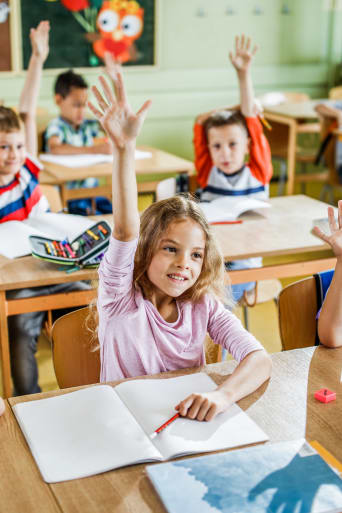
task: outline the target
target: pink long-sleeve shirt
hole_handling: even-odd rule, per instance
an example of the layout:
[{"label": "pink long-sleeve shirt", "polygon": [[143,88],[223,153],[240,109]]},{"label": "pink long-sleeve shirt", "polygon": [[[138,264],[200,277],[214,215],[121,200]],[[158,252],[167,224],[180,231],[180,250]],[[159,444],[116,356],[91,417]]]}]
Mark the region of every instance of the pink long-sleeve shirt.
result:
[{"label": "pink long-sleeve shirt", "polygon": [[238,363],[252,351],[263,349],[261,344],[247,331],[242,326],[239,320],[215,298],[207,293],[198,304],[177,301],[178,319],[171,323],[166,321],[151,302],[143,297],[141,290],[134,287],[133,282],[134,257],[137,245],[137,240],[126,242],[119,241],[111,237],[110,245],[101,263],[99,270],[99,287],[97,304],[99,316],[99,337],[101,356],[101,382],[148,374],[153,374],[183,368],[200,366],[205,363],[204,342],[207,331],[214,342],[227,349]]}]

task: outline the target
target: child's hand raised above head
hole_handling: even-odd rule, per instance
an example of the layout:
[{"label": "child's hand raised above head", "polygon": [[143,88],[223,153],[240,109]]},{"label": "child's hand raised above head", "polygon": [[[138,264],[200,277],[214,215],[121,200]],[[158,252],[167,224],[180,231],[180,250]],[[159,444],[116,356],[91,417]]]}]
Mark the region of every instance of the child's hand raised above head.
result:
[{"label": "child's hand raised above head", "polygon": [[332,207],[328,207],[328,215],[329,223],[331,234],[329,235],[325,234],[319,227],[315,226],[313,229],[314,234],[330,245],[336,257],[340,259],[342,258],[342,199],[338,203],[338,225],[337,225],[334,214],[334,210]]},{"label": "child's hand raised above head", "polygon": [[129,143],[135,141],[141,129],[151,103],[151,100],[146,101],[136,114],[132,110],[128,102],[121,72],[117,71],[115,75],[112,79],[115,90],[115,96],[102,75],[99,79],[103,89],[105,99],[96,86],[91,88],[97,100],[98,109],[90,102],[88,102],[89,107],[114,145],[117,149],[122,149]]},{"label": "child's hand raised above head", "polygon": [[248,36],[247,39],[243,33],[240,37],[236,35],[235,42],[235,54],[231,50],[229,53],[229,57],[232,64],[238,73],[246,73],[249,69],[253,58],[258,48],[256,44],[251,50],[251,40]]},{"label": "child's hand raised above head", "polygon": [[116,60],[113,54],[107,51],[104,54],[105,71],[114,83],[118,72],[122,73],[122,67],[120,61]]},{"label": "child's hand raised above head", "polygon": [[49,53],[49,37],[50,25],[49,21],[41,21],[36,29],[31,28],[29,37],[31,42],[32,48],[32,53],[35,57],[40,58],[44,63]]}]

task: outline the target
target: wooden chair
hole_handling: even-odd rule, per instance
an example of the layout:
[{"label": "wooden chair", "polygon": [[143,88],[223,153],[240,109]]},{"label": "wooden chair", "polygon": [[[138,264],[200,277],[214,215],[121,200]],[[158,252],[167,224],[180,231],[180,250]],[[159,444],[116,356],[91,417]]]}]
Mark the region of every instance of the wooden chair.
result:
[{"label": "wooden chair", "polygon": [[278,299],[280,336],[283,350],[288,350],[315,345],[317,328],[316,317],[318,309],[315,279],[312,275],[311,277],[299,281],[289,285],[282,290]]},{"label": "wooden chair", "polygon": [[55,186],[51,185],[41,184],[40,187],[44,195],[47,199],[49,203],[52,212],[61,212],[63,209],[62,201],[58,190]]},{"label": "wooden chair", "polygon": [[[54,368],[57,381],[60,388],[65,388],[85,385],[99,382],[100,376],[100,352],[98,349],[94,350],[98,344],[97,338],[94,341],[91,330],[95,328],[93,321],[86,321],[89,311],[89,307],[85,307],[65,315],[56,320],[52,328],[52,347]],[[207,336],[205,342],[206,363],[215,363],[221,361],[221,347],[213,343],[209,336]]]},{"label": "wooden chair", "polygon": [[280,332],[283,350],[287,350],[311,346],[319,344],[316,316],[322,305],[327,291],[330,285],[334,273],[333,269],[313,275],[314,276],[298,281],[287,286],[280,292],[278,300]]},{"label": "wooden chair", "polygon": [[329,92],[329,99],[336,100],[342,100],[342,86],[337,86],[332,88],[331,88]]},{"label": "wooden chair", "polygon": [[[287,165],[286,167],[288,144],[287,146],[288,134],[288,128],[284,125],[278,125],[275,133],[271,131],[264,132],[270,144],[272,152],[272,159],[280,161],[280,168],[278,186],[278,195],[283,194],[287,175]],[[327,177],[327,173],[306,173],[306,165],[315,162],[317,151],[315,147],[314,149],[297,146],[296,151],[296,160],[301,166],[301,173],[296,174],[295,178],[295,182],[302,184],[302,192],[305,193],[305,184],[314,181],[325,181]],[[287,102],[294,103],[299,103],[311,100],[307,94],[298,92],[269,92],[258,98],[264,107],[276,105]],[[301,125],[301,133],[306,134],[320,134],[320,122],[306,123]]]},{"label": "wooden chair", "polygon": [[53,361],[57,382],[60,388],[65,388],[90,384],[99,382],[100,374],[100,354],[99,350],[92,350],[97,344],[97,340],[93,341],[92,333],[89,328],[94,329],[94,324],[90,323],[88,328],[86,321],[89,311],[89,306],[64,315],[56,320],[52,328],[52,343]]}]

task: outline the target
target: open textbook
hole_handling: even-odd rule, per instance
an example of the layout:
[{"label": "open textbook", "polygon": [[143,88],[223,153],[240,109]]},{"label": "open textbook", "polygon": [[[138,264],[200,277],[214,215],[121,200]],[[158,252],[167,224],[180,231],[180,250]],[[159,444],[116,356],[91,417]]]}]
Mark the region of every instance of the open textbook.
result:
[{"label": "open textbook", "polygon": [[165,506],[168,513],[178,513],[182,511],[189,513],[219,512],[230,513],[342,513],[342,480],[310,445],[302,439],[245,448],[244,449],[194,458],[147,467],[147,472]]},{"label": "open textbook", "polygon": [[36,216],[32,216],[22,221],[9,221],[0,224],[0,254],[8,258],[15,258],[26,255],[31,254],[31,246],[29,242],[29,236],[34,235],[59,240],[67,238],[71,241],[94,224],[94,221],[82,216],[45,212]]},{"label": "open textbook", "polygon": [[107,385],[94,386],[54,397],[15,404],[13,410],[45,482],[57,482],[84,477],[125,466],[144,462],[161,461],[183,455],[211,451],[265,441],[269,438],[236,404],[232,405],[227,412],[220,414],[210,422],[202,422],[181,418],[177,419],[153,439],[149,436],[163,423],[175,413],[174,406],[193,392],[207,392],[216,389],[216,385],[206,373],[196,373],[175,378],[130,380],[122,383],[113,388]]},{"label": "open textbook", "polygon": [[[93,166],[94,165],[113,161],[113,155],[103,154],[90,154],[68,155],[40,154],[39,159],[43,162],[48,162],[58,164],[62,166],[71,167],[73,168]],[[140,160],[149,158],[153,157],[151,152],[143,151],[137,149],[135,152],[135,159]]]},{"label": "open textbook", "polygon": [[235,197],[222,197],[209,202],[201,202],[200,206],[205,215],[208,222],[213,223],[235,221],[242,213],[253,210],[266,209],[271,207],[270,203],[253,198],[240,199]]}]

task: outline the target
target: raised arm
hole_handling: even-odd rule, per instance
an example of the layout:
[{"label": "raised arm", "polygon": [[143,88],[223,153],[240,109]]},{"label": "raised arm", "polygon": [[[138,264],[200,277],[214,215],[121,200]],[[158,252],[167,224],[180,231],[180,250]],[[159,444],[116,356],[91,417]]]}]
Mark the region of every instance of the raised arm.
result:
[{"label": "raised arm", "polygon": [[324,301],[318,322],[318,333],[321,343],[329,347],[337,347],[342,346],[342,201],[338,201],[338,226],[334,216],[334,211],[332,207],[328,207],[328,215],[331,234],[327,235],[321,231],[318,227],[314,227],[313,231],[319,237],[330,245],[337,259],[334,275]]},{"label": "raised arm", "polygon": [[33,156],[37,156],[37,137],[36,112],[43,65],[49,53],[49,34],[50,26],[49,21],[41,21],[36,29],[31,28],[30,35],[30,39],[32,48],[32,52],[23,89],[20,98],[19,108],[20,118],[24,121],[27,151]]},{"label": "raised arm", "polygon": [[119,68],[113,78],[115,96],[103,76],[99,78],[103,89],[104,97],[95,86],[92,90],[97,100],[98,108],[89,101],[88,105],[100,123],[113,145],[113,160],[112,193],[114,224],[113,235],[116,240],[127,241],[136,238],[139,234],[140,221],[138,209],[136,176],[135,171],[135,153],[136,139],[141,129],[151,103],[147,100],[135,115],[128,102],[121,72]]},{"label": "raised arm", "polygon": [[255,117],[254,94],[250,70],[252,60],[257,50],[256,44],[251,50],[251,41],[249,37],[247,38],[243,35],[235,37],[235,52],[229,52],[230,61],[236,70],[239,83],[241,111],[244,117]]}]

